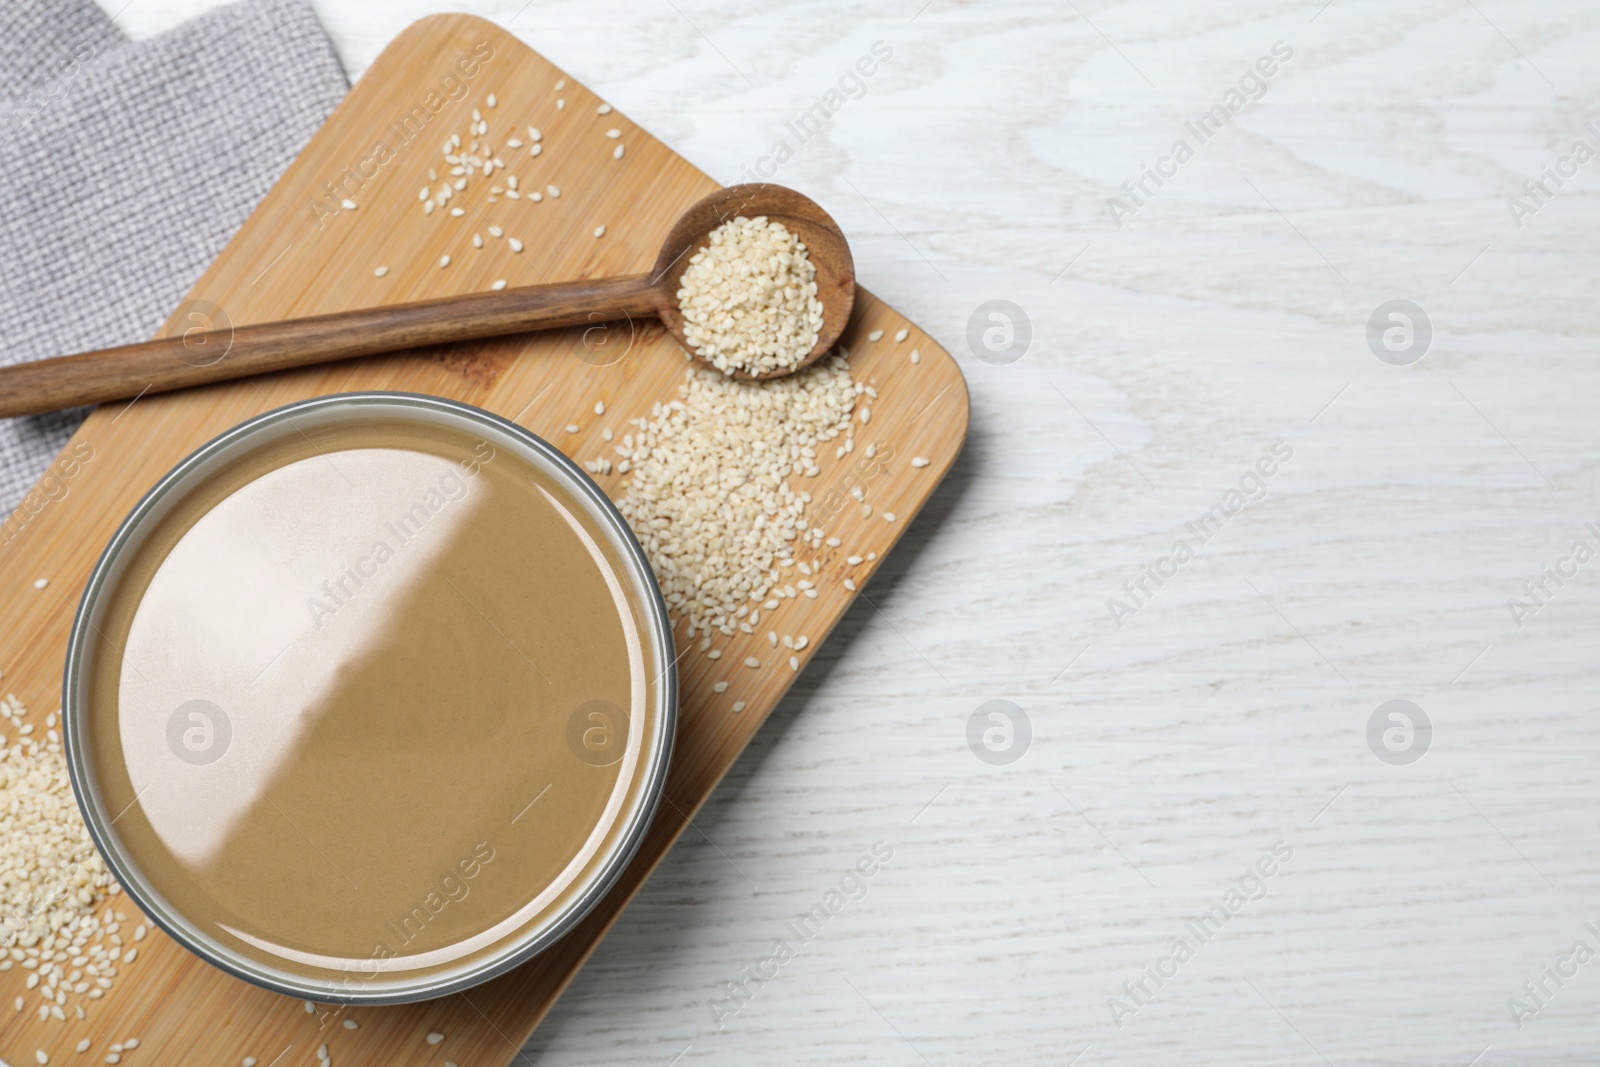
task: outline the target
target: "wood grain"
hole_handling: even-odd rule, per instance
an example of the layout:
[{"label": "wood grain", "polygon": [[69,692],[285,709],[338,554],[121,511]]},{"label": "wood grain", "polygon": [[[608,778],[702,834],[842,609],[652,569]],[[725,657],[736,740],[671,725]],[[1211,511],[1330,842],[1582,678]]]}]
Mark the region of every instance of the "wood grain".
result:
[{"label": "wood grain", "polygon": [[[390,45],[168,323],[175,331],[198,300],[223,311],[235,326],[486,289],[497,277],[523,283],[611,277],[645,271],[675,217],[716,184],[618,114],[598,116],[596,96],[491,24],[466,16],[437,16],[413,25]],[[94,412],[69,446],[89,455],[59,493],[11,518],[0,551],[0,633],[6,634],[7,685],[38,712],[56,706],[65,641],[79,593],[102,546],[137,498],[184,453],[238,421],[296,399],[346,390],[382,388],[440,394],[484,406],[548,437],[580,461],[611,454],[600,433],[675,397],[685,358],[659,324],[635,323],[451,345],[142,398]],[[306,1013],[300,1004],[228,978],[155,933],[106,998],[87,1003],[88,1022],[38,1023],[33,1013],[0,1013],[0,1049],[15,1062],[41,1048],[60,1058],[87,1035],[100,1056],[110,1041],[137,1034],[145,1047],[130,1056],[166,1064],[234,1063],[251,1054],[263,1064],[310,1062],[312,1049],[325,1040],[338,1064],[508,1063],[797,676],[781,663],[727,674],[731,689],[712,692],[724,671],[692,652],[681,661],[683,705],[666,804],[621,883],[576,932],[528,966],[472,992],[421,1005],[351,1010],[361,1029],[345,1031],[339,1012]],[[840,582],[847,572],[862,582],[877,564],[849,568],[843,556],[876,552],[880,563],[961,449],[967,421],[966,386],[953,360],[935,343],[871,294],[860,291],[846,338],[856,376],[879,390],[869,434],[897,459],[858,468],[859,456],[820,460],[818,507],[838,509],[828,526],[846,545],[820,553],[819,598],[792,601],[782,628],[812,638],[801,659],[810,660],[854,599]],[[440,144],[491,91],[500,101],[490,115],[498,129],[534,124],[544,130],[544,155],[514,164],[526,185],[559,184],[563,195],[541,203],[476,203],[468,218],[421,214],[415,192],[439,163]],[[307,205],[373,147],[480,41],[495,53],[412,143],[402,144],[356,194],[361,208],[322,217]],[[493,243],[479,252],[469,236],[491,220],[527,243],[521,256]],[[862,518],[846,490],[868,476],[878,514]],[[759,637],[732,639],[725,661],[770,651]],[[0,1000],[22,993],[22,971],[0,976]],[[909,330],[908,344],[869,343],[868,332]],[[628,155],[614,160],[609,127],[621,127]],[[615,496],[625,483],[613,474],[598,481]],[[448,1035],[437,1048],[422,1040],[433,1029]],[[915,454],[932,462],[919,470],[905,461]],[[910,343],[922,352],[920,364],[906,358]]]}]

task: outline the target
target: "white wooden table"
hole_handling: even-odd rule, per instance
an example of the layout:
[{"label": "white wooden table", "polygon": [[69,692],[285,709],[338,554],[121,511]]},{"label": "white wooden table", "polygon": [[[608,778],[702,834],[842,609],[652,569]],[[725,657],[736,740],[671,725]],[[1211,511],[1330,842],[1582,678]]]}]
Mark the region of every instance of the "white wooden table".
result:
[{"label": "white wooden table", "polygon": [[[863,282],[925,325],[962,359],[974,397],[973,431],[961,463],[825,650],[525,1050],[537,1064],[1286,1064],[1590,1064],[1600,1041],[1600,960],[1554,982],[1579,939],[1600,954],[1599,560],[1591,561],[1518,621],[1506,604],[1581,541],[1600,552],[1600,391],[1594,261],[1600,162],[1562,164],[1577,139],[1600,151],[1599,9],[1581,0],[1335,0],[1145,3],[1098,0],[837,2],[481,0],[462,5],[511,28],[719,179],[739,181],[877,40],[894,54],[774,175],[830,209],[851,233]],[[316,0],[352,76],[433,1]],[[1380,361],[1368,343],[1367,318],[1389,300],[1414,301],[1432,324],[1426,356],[1407,366]],[[1031,322],[1031,346],[1006,366],[979,360],[966,341],[970,315],[988,300],[1013,301]],[[1033,736],[1021,759],[997,766],[968,748],[968,718],[990,699],[1024,708]],[[1424,758],[1383,762],[1367,744],[1368,718],[1394,698],[1422,707],[1434,730]],[[788,931],[879,840],[894,857],[802,947]],[[1293,55],[1205,144],[1188,128],[1281,40]],[[1184,525],[1217,506],[1277,441],[1293,455],[1203,543]],[[120,24],[144,37],[210,6],[209,0],[132,0]],[[1507,205],[1546,165],[1577,172],[1532,212]],[[747,966],[770,975],[735,1014],[724,999]],[[1134,203],[1122,187],[1149,164],[1170,174]],[[781,966],[763,962],[779,938],[800,949]],[[1245,877],[1281,841],[1271,878]],[[1185,923],[1222,909],[1205,941]],[[1183,538],[1195,557],[1162,563]],[[1183,138],[1194,156],[1161,162]]]}]

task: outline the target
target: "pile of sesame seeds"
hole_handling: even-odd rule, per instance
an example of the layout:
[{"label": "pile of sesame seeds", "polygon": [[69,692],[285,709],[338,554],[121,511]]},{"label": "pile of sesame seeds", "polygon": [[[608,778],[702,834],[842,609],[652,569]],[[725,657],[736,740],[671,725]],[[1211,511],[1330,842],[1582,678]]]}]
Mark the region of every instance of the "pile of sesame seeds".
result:
[{"label": "pile of sesame seeds", "polygon": [[[34,997],[39,1021],[86,1020],[86,1005],[108,993],[120,970],[136,960],[139,949],[123,940],[128,915],[103,904],[120,891],[95,849],[73,797],[55,712],[46,715],[42,739],[27,720],[28,710],[14,695],[0,700],[0,826],[0,972],[19,967],[26,971],[25,994],[15,997],[15,1011],[24,1012]],[[105,1062],[117,1064],[124,1050],[138,1047],[137,1038],[113,1046]],[[148,932],[141,922],[127,940],[142,941]],[[88,1050],[90,1038],[81,1039],[77,1052]]]},{"label": "pile of sesame seeds", "polygon": [[839,456],[853,450],[852,414],[858,396],[868,388],[852,380],[847,359],[840,353],[796,375],[768,382],[744,382],[704,368],[688,370],[677,401],[655,405],[650,417],[632,420],[636,429],[615,446],[618,473],[631,474],[620,507],[650,559],[668,606],[689,619],[688,634],[754,632],[764,610],[776,610],[783,599],[800,595],[817,597],[812,581],[801,579],[802,589],[782,583],[781,569],[800,547],[821,548],[827,533],[809,523],[804,512],[812,494],[792,483],[818,475],[817,452],[824,443],[843,437]]},{"label": "pile of sesame seeds", "polygon": [[815,346],[822,323],[822,305],[817,297],[816,270],[805,244],[779,222],[762,217],[732,219],[711,232],[709,244],[694,255],[682,277],[677,297],[685,321],[684,333],[697,355],[728,373],[743,371],[758,375],[795,368]]}]

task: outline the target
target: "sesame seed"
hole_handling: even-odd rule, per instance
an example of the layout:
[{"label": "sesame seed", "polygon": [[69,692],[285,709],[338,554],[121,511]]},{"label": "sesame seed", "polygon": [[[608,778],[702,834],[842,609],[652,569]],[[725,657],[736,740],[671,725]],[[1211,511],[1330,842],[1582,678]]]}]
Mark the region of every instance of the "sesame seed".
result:
[{"label": "sesame seed", "polygon": [[731,710],[735,713],[742,712],[746,707],[746,703],[743,701],[736,701],[732,706]]},{"label": "sesame seed", "polygon": [[581,427],[577,424],[568,424],[565,428],[566,432],[570,434],[575,434],[580,432]]},{"label": "sesame seed", "polygon": [[557,110],[563,110],[565,107],[565,102],[564,98],[558,98],[556,104]]},{"label": "sesame seed", "polygon": [[560,190],[556,185],[551,184],[546,186],[546,191],[552,199],[559,198],[561,194]]},{"label": "sesame seed", "polygon": [[426,1037],[427,1044],[432,1045],[438,1045],[443,1041],[445,1035],[439,1032],[430,1032]]},{"label": "sesame seed", "polygon": [[132,963],[136,958],[138,953],[138,949],[131,949],[123,957],[123,963]]},{"label": "sesame seed", "polygon": [[49,1063],[49,1057],[45,1051],[41,1049],[36,1051],[35,1058],[38,1064],[44,1065]]},{"label": "sesame seed", "polygon": [[713,691],[716,693],[721,693],[726,691],[729,687],[729,683],[725,681],[719,681],[713,685]]},{"label": "sesame seed", "polygon": [[597,108],[597,114],[601,115],[605,115],[612,112],[612,106],[607,103],[602,103]]},{"label": "sesame seed", "polygon": [[524,146],[524,142],[517,138],[511,138],[506,141],[507,147],[514,149],[520,148]]},{"label": "sesame seed", "polygon": [[491,283],[490,289],[496,291],[505,289],[507,285],[506,279],[497,279]]},{"label": "sesame seed", "polygon": [[618,128],[611,128],[606,133],[606,137],[612,139],[617,139],[621,137],[621,130]]},{"label": "sesame seed", "polygon": [[746,667],[752,669],[757,669],[761,667],[761,661],[755,657],[749,657],[744,661]]},{"label": "sesame seed", "polygon": [[390,270],[389,266],[380,266],[374,270],[374,276],[380,278],[387,276]]},{"label": "sesame seed", "polygon": [[497,106],[497,98],[495,94],[492,93],[488,95],[486,102],[488,107],[493,108]]},{"label": "sesame seed", "polygon": [[451,257],[448,255],[442,255],[438,264],[440,268],[445,268],[449,266],[451,262]]},{"label": "sesame seed", "polygon": [[513,237],[507,239],[509,246],[514,253],[521,253],[524,248],[523,242],[517,238]]},{"label": "sesame seed", "polygon": [[314,1003],[307,999],[303,1004],[305,1012],[308,1014],[314,1014],[316,1010]]},{"label": "sesame seed", "polygon": [[36,579],[33,584],[35,589],[45,589],[49,584],[48,579]]},{"label": "sesame seed", "polygon": [[122,1044],[125,1051],[130,1051],[138,1048],[140,1043],[139,1039],[136,1037],[125,1040]]},{"label": "sesame seed", "polygon": [[613,152],[613,158],[619,160],[624,157],[626,150],[626,146],[623,144],[618,144]]},{"label": "sesame seed", "polygon": [[718,649],[712,649],[707,654],[707,658],[711,660],[716,660],[722,657],[722,650]]},{"label": "sesame seed", "polygon": [[798,671],[799,667],[799,660],[797,656],[791,656],[788,661],[791,671]]},{"label": "sesame seed", "polygon": [[605,414],[606,408],[603,401],[597,401],[594,407],[594,413],[598,416],[602,416]]},{"label": "sesame seed", "polygon": [[895,513],[891,512],[883,512],[882,517],[887,523],[893,523],[897,521],[897,517]]},{"label": "sesame seed", "polygon": [[785,225],[765,217],[737,217],[719,226],[710,236],[708,245],[694,254],[680,280],[677,300],[684,319],[684,336],[696,355],[725,372],[744,371],[763,373],[796,368],[815,345],[822,323],[822,305],[817,296],[816,270],[803,243]]},{"label": "sesame seed", "polygon": [[920,363],[921,356],[920,352],[917,348],[913,348],[910,355],[910,361],[912,364],[916,364]]},{"label": "sesame seed", "polygon": [[599,225],[594,231],[594,237],[598,239],[604,236],[606,232],[606,228],[605,225]]},{"label": "sesame seed", "polygon": [[794,646],[795,650],[802,650],[808,645],[809,641],[808,637],[804,636],[796,638]]},{"label": "sesame seed", "polygon": [[496,238],[502,237],[504,231],[498,226],[491,225],[487,228],[490,235]]},{"label": "sesame seed", "polygon": [[857,587],[851,578],[845,578],[843,580],[843,584],[849,591],[856,591]]},{"label": "sesame seed", "polygon": [[134,931],[134,940],[139,941],[144,939],[147,934],[147,927],[143,924],[139,924]]},{"label": "sesame seed", "polygon": [[932,461],[925,457],[918,456],[912,458],[911,463],[912,467],[917,468],[923,468],[929,466]]},{"label": "sesame seed", "polygon": [[242,1067],[256,1067],[258,1061],[256,1057],[248,1056],[242,1060]]},{"label": "sesame seed", "polygon": [[897,342],[902,342],[906,340],[909,334],[908,329],[903,328],[896,332],[894,339]]},{"label": "sesame seed", "polygon": [[860,565],[863,561],[863,557],[856,555],[848,556],[846,561],[848,565],[853,566]]},{"label": "sesame seed", "polygon": [[457,207],[458,208],[452,208],[450,213],[454,217],[463,217],[465,213],[465,209]]},{"label": "sesame seed", "polygon": [[778,643],[778,637],[775,631],[769,631],[767,637],[769,644],[773,647],[777,647]]},{"label": "sesame seed", "polygon": [[357,206],[356,202],[350,199],[345,199],[341,201],[341,207],[346,210],[356,210]]},{"label": "sesame seed", "polygon": [[434,207],[434,202],[431,198],[423,204],[423,211],[425,215],[433,213]]},{"label": "sesame seed", "polygon": [[565,88],[566,84],[566,80],[563,78],[556,83],[554,87],[555,91],[559,91]]},{"label": "sesame seed", "polygon": [[873,509],[872,505],[864,503],[860,510],[863,518],[870,518],[873,513]]},{"label": "sesame seed", "polygon": [[484,243],[481,235],[475,233],[472,238],[472,242],[475,248],[482,248]]}]

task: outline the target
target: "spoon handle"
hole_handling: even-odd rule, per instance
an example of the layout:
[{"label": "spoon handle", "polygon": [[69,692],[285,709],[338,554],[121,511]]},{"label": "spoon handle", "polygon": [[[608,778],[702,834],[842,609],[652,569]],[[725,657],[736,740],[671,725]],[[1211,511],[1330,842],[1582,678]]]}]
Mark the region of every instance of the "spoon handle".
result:
[{"label": "spoon handle", "polygon": [[525,332],[533,329],[601,323],[624,317],[651,317],[657,314],[659,291],[648,274],[611,279],[564,282],[367,308],[293,320],[218,328],[196,315],[197,325],[176,335],[130,345],[0,368],[0,417],[30,415],[264,373],[404,349]]}]

